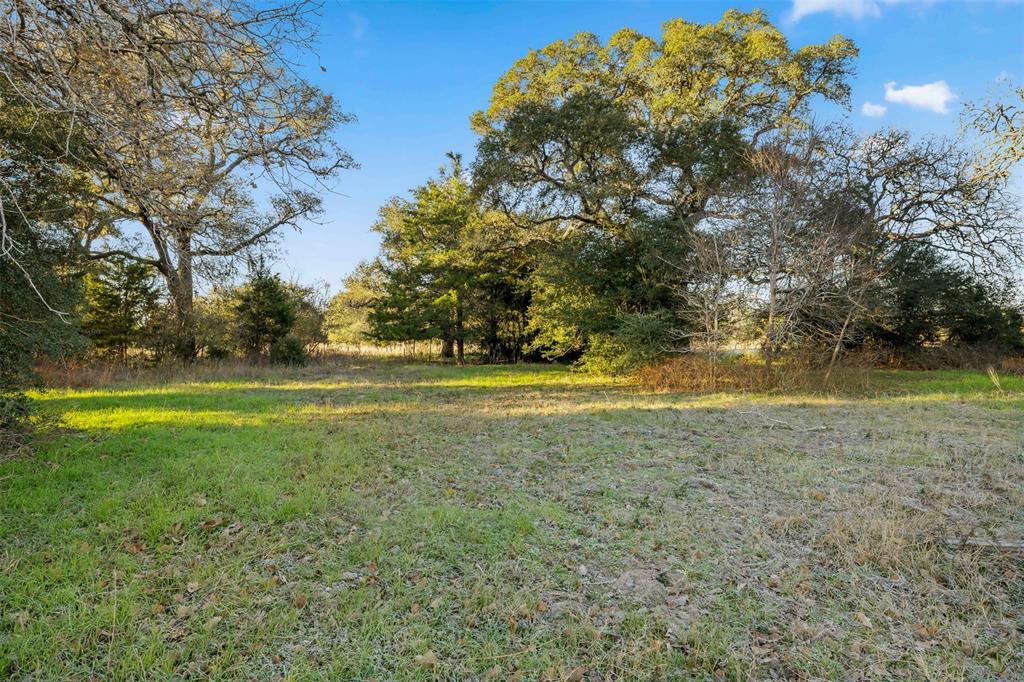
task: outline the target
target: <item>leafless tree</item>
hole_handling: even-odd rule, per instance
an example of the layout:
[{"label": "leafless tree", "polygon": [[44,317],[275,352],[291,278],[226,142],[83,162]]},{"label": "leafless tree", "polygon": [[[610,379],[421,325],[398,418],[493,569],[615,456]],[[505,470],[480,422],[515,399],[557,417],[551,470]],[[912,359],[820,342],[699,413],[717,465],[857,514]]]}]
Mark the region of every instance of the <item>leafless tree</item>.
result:
[{"label": "leafless tree", "polygon": [[1019,264],[1024,256],[1024,246],[1019,202],[1010,189],[1006,175],[987,173],[979,168],[979,156],[960,139],[935,137],[914,141],[908,132],[889,129],[857,140],[848,134],[839,135],[831,146],[835,160],[832,173],[862,208],[874,231],[887,250],[907,241],[923,241],[960,258],[979,270],[1001,271]]},{"label": "leafless tree", "polygon": [[762,317],[761,343],[766,371],[770,371],[777,354],[784,346],[817,333],[816,316],[809,313],[833,306],[840,288],[839,281],[852,249],[862,237],[861,222],[846,203],[838,199],[834,186],[829,183],[829,158],[820,131],[786,134],[751,152],[749,161],[754,173],[752,181],[742,190],[734,224],[739,255],[739,273],[750,284],[751,308]]},{"label": "leafless tree", "polygon": [[967,127],[981,134],[986,148],[978,163],[978,173],[998,177],[1008,177],[1016,165],[1024,159],[1024,87],[1011,85],[1007,80],[1002,91],[985,102],[971,102],[966,105],[964,113],[964,122]]},{"label": "leafless tree", "polygon": [[[95,173],[98,200],[112,213],[125,240],[100,239],[109,247],[92,253],[96,258],[118,255],[149,264],[163,275],[177,312],[183,357],[194,355],[193,302],[196,274],[205,266],[263,243],[278,229],[318,215],[320,194],[339,171],[354,164],[332,139],[335,127],[348,120],[331,98],[296,74],[294,60],[311,47],[316,35],[309,18],[318,6],[306,0],[286,0],[276,6],[242,0],[76,0],[4,0],[0,7],[0,76],[31,108],[66,117],[66,129],[85,140],[81,151],[67,143],[61,149]],[[143,250],[127,239],[135,225],[150,245]]]},{"label": "leafless tree", "polygon": [[746,281],[738,276],[736,231],[727,229],[705,230],[694,234],[692,248],[692,264],[686,273],[685,282],[674,289],[679,301],[679,315],[690,323],[689,327],[675,331],[674,338],[684,342],[683,351],[694,353],[702,352],[706,355],[710,384],[713,389],[717,387],[718,367],[727,345],[738,338],[749,315]]},{"label": "leafless tree", "polygon": [[[750,181],[741,183],[720,211],[734,241],[735,276],[748,282],[749,307],[760,317],[760,338],[766,369],[770,371],[777,353],[787,345],[805,341],[829,347],[829,375],[839,357],[844,344],[865,309],[865,298],[885,273],[897,248],[908,241],[925,241],[979,268],[994,271],[1019,264],[1022,254],[1020,212],[1005,175],[980,171],[977,155],[961,141],[935,138],[914,142],[906,132],[888,130],[861,139],[838,127],[782,134],[749,152]],[[705,276],[717,281],[716,266],[697,255],[698,267],[712,267]],[[715,316],[716,301],[711,299],[702,314]],[[698,288],[688,299],[692,305],[701,292]]]}]

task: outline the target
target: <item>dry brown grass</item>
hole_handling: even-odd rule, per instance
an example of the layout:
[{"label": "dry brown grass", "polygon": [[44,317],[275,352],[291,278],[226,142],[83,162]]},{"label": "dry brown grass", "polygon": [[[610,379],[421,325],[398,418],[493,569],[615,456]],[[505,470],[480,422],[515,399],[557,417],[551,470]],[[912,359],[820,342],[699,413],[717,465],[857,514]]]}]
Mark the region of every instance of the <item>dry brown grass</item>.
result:
[{"label": "dry brown grass", "polygon": [[762,364],[743,358],[714,363],[704,356],[686,354],[674,357],[642,369],[638,373],[639,383],[647,389],[659,391],[679,391],[700,393],[717,392],[827,392],[838,393],[867,390],[871,385],[870,369],[872,365],[870,359],[861,358],[849,360],[828,374],[827,369],[799,359],[776,364],[769,373]]},{"label": "dry brown grass", "polygon": [[307,366],[299,370],[236,358],[218,359],[200,358],[190,363],[169,359],[157,361],[143,354],[131,356],[127,363],[105,357],[89,357],[60,361],[45,361],[38,363],[34,370],[44,388],[101,388],[128,383],[198,382],[224,380],[275,379],[285,375],[301,374],[313,377],[367,363],[379,364],[434,361],[439,361],[436,343],[430,351],[425,343],[413,344],[409,343],[380,346],[371,344],[313,344],[307,347]]},{"label": "dry brown grass", "polygon": [[1024,376],[1024,355],[1020,356],[1014,356],[1001,359],[998,364],[998,369],[1000,373],[1018,376]]},{"label": "dry brown grass", "polygon": [[[216,360],[202,360],[192,363],[173,362],[134,364],[126,365],[118,362],[100,359],[68,363],[43,363],[38,365],[35,369],[42,385],[47,388],[103,388],[122,384],[201,382],[224,380],[273,380],[286,376],[320,376],[327,372],[345,369],[369,360],[358,356],[332,355],[311,360],[306,367],[300,368],[254,363],[238,359]],[[383,359],[375,358],[374,363],[380,363]]]}]

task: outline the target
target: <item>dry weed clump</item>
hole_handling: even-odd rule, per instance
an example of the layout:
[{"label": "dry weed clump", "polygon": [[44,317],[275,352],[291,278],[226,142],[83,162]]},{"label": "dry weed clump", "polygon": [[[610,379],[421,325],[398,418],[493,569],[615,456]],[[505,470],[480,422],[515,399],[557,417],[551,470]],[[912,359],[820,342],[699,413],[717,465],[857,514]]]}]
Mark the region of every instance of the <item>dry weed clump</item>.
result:
[{"label": "dry weed clump", "polygon": [[998,364],[998,369],[999,373],[1006,375],[1024,376],[1024,355],[1001,358]]},{"label": "dry weed clump", "polygon": [[865,390],[870,387],[870,361],[850,360],[830,371],[806,359],[795,359],[778,364],[768,372],[763,364],[742,357],[723,361],[715,361],[703,356],[684,354],[641,369],[636,376],[643,387],[657,391],[680,391],[700,393],[715,392],[785,392],[850,391]]},{"label": "dry weed clump", "polygon": [[935,542],[942,536],[932,519],[925,515],[901,513],[891,509],[865,508],[856,512],[836,516],[819,544],[841,565],[848,568],[869,565],[888,572],[920,571],[934,565]]}]

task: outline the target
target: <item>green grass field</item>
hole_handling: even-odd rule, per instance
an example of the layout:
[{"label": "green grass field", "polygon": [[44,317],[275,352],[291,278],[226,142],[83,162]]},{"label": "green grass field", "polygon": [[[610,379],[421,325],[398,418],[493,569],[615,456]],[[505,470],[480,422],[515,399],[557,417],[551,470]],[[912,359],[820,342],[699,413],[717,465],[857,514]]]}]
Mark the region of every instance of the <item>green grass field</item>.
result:
[{"label": "green grass field", "polygon": [[1000,390],[984,373],[878,373],[879,391],[849,396],[693,395],[643,392],[626,382],[580,376],[555,367],[410,366],[379,362],[267,372],[257,377],[50,391],[36,396],[44,411],[64,415],[64,424],[30,455],[0,463],[0,675],[21,679],[301,679],[362,680],[915,679],[1024,680],[1024,560],[1011,544],[1024,538],[1024,379],[1002,378]]}]

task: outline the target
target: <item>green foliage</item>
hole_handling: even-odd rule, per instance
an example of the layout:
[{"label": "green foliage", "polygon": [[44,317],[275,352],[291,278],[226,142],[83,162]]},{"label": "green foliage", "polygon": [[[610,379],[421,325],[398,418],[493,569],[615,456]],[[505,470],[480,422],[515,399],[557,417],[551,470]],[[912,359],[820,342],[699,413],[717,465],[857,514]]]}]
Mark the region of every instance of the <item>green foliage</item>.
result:
[{"label": "green foliage", "polygon": [[295,319],[289,334],[299,340],[305,345],[323,342],[327,340],[324,324],[327,306],[326,296],[327,292],[327,284],[307,286],[292,282],[284,285],[290,296],[295,314]]},{"label": "green foliage", "polygon": [[72,247],[89,214],[82,198],[87,182],[80,169],[68,164],[45,161],[53,150],[53,139],[60,134],[73,149],[77,143],[58,117],[38,115],[13,96],[6,81],[0,84],[0,207],[3,229],[0,235],[0,441],[0,448],[8,448],[27,422],[27,404],[20,392],[32,379],[33,362],[44,357],[56,357],[76,350],[84,344],[72,313],[81,298],[79,249]]},{"label": "green foliage", "polygon": [[665,342],[675,322],[674,318],[664,310],[650,313],[628,313],[618,317],[613,333],[591,334],[586,354],[582,356],[579,367],[585,371],[600,374],[620,374],[630,372],[654,361],[665,349]]},{"label": "green foliage", "polygon": [[[635,224],[621,236],[600,235],[591,230],[570,235],[547,247],[538,257],[539,261],[532,280],[533,294],[529,309],[529,328],[535,335],[530,346],[550,358],[574,359],[583,356],[582,366],[593,368],[609,366],[633,367],[637,359],[632,350],[624,350],[625,339],[634,338],[633,326],[636,319],[657,319],[663,321],[648,330],[658,337],[645,339],[645,347],[661,347],[667,342],[669,329],[684,322],[676,316],[673,288],[680,280],[680,271],[670,264],[685,257],[687,245],[666,222]],[[608,356],[617,348],[623,349],[622,357],[612,362]],[[593,352],[602,358],[590,364],[585,357]]]},{"label": "green foliage", "polygon": [[200,351],[212,359],[224,359],[235,353],[239,347],[237,335],[237,321],[238,290],[222,285],[213,288],[203,296],[197,298],[195,302],[195,318],[197,342]]},{"label": "green foliage", "polygon": [[952,263],[937,249],[926,244],[910,243],[900,248],[895,255],[889,271],[874,293],[872,303],[874,307],[873,321],[866,330],[866,340],[892,349],[900,355],[909,356],[927,347],[945,345],[960,346],[983,345],[1002,350],[1024,349],[1024,321],[1020,308],[1009,303],[1007,293],[975,276],[962,266]]},{"label": "green foliage", "polygon": [[84,285],[85,305],[82,317],[82,326],[86,335],[98,349],[119,355],[122,359],[126,358],[129,347],[138,342],[157,305],[159,292],[153,272],[149,266],[123,258],[115,258],[95,263],[86,276]]},{"label": "green foliage", "polygon": [[763,11],[743,12],[731,10],[716,24],[700,24],[677,19],[664,23],[660,42],[627,28],[615,33],[604,46],[593,34],[579,33],[567,42],[559,40],[520,59],[496,84],[489,109],[475,120],[485,128],[517,108],[529,103],[551,103],[593,90],[634,106],[626,110],[633,119],[648,118],[651,124],[665,130],[687,120],[700,120],[711,114],[735,116],[753,131],[799,123],[811,95],[818,94],[834,101],[846,102],[850,91],[847,81],[857,50],[849,40],[837,35],[825,43],[792,50],[783,34],[772,25]]},{"label": "green foliage", "polygon": [[525,311],[530,296],[525,285],[531,266],[530,258],[517,246],[514,231],[501,214],[483,211],[464,176],[459,158],[453,156],[451,169],[443,169],[440,176],[415,189],[411,200],[395,199],[383,208],[375,228],[382,236],[382,253],[371,277],[379,282],[369,303],[368,322],[371,336],[379,340],[442,339],[442,355],[456,353],[461,361],[466,341],[477,341],[490,360],[514,360],[519,358],[525,339],[526,322]]},{"label": "green foliage", "polygon": [[306,359],[305,345],[302,340],[294,336],[285,336],[274,341],[270,346],[269,358],[272,363],[276,364],[295,365],[299,366],[305,364]]},{"label": "green foliage", "polygon": [[[217,285],[195,299],[194,320],[198,353],[207,358],[218,360],[240,355],[252,358],[273,352],[273,345],[284,336],[294,337],[301,347],[324,340],[322,322],[324,305],[321,288],[283,282],[260,265],[242,286]],[[174,308],[165,304],[154,312],[141,337],[135,339],[148,346],[159,359],[173,356],[177,332],[174,322]]]},{"label": "green foliage", "polygon": [[[80,349],[84,345],[78,325],[70,313],[78,303],[80,294],[79,279],[75,277],[76,262],[68,255],[66,237],[61,228],[35,223],[30,227],[19,221],[19,215],[9,213],[4,216],[8,226],[8,235],[17,241],[20,251],[17,262],[0,257],[0,392],[15,390],[32,380],[32,363],[40,357],[54,357]],[[53,311],[68,311],[61,317]]]},{"label": "green foliage", "polygon": [[794,50],[761,11],[744,13],[732,10],[716,24],[697,24],[678,19],[665,23],[660,41],[624,28],[603,45],[593,34],[580,33],[569,41],[557,41],[520,59],[495,85],[488,110],[474,115],[474,127],[481,135],[475,172],[480,190],[545,245],[530,310],[530,326],[547,355],[594,352],[605,356],[616,347],[634,315],[672,316],[676,307],[670,290],[683,284],[693,260],[687,246],[695,226],[727,188],[750,172],[747,153],[772,131],[802,126],[812,96],[845,104],[849,94],[848,78],[856,48],[843,37]]},{"label": "green foliage", "polygon": [[383,271],[378,264],[363,262],[356,267],[355,271],[345,278],[342,290],[331,299],[325,315],[324,327],[328,340],[333,343],[358,345],[369,340],[371,329],[369,318],[370,308],[381,295],[384,284],[382,280]]},{"label": "green foliage", "polygon": [[296,317],[294,299],[286,286],[277,275],[271,273],[264,265],[260,263],[252,272],[248,281],[239,289],[235,309],[237,316],[237,336],[241,348],[251,358],[264,356],[271,346],[286,336],[293,327]]}]

